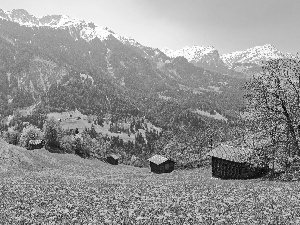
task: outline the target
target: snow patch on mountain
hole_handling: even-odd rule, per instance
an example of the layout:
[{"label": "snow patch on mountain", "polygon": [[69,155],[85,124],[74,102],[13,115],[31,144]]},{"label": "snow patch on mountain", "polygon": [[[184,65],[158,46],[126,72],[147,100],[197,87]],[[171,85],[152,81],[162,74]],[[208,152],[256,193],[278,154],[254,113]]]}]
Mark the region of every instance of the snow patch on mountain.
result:
[{"label": "snow patch on mountain", "polygon": [[195,46],[188,47],[188,46],[178,50],[174,50],[176,51],[166,48],[162,49],[162,53],[163,52],[168,56],[172,58],[175,58],[180,56],[184,57],[189,61],[199,61],[202,57],[207,55],[209,54],[213,54],[217,53],[217,50],[212,46],[208,46],[208,47],[193,45]]},{"label": "snow patch on mountain", "polygon": [[211,117],[218,120],[223,120],[227,122],[228,120],[227,118],[215,111],[214,110],[214,114],[209,114],[211,113],[202,110],[196,109],[198,110],[193,111],[199,114],[207,117]]},{"label": "snow patch on mountain", "polygon": [[171,49],[167,48],[165,48],[161,49],[162,52],[169,57],[174,58],[178,57],[173,55],[175,54],[174,53],[175,51]]}]

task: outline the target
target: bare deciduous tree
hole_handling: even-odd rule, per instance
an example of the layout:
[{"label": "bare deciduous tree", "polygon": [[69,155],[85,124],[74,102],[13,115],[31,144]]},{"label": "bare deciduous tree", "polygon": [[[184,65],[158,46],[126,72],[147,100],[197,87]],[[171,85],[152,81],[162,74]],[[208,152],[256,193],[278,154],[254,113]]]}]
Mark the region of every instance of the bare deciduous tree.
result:
[{"label": "bare deciduous tree", "polygon": [[[276,146],[281,146],[284,142],[287,149],[286,154],[291,153],[291,156],[300,155],[300,125],[300,59],[298,55],[293,58],[289,58],[266,61],[262,63],[262,69],[261,73],[254,75],[245,85],[246,92],[245,97],[247,117],[251,122],[253,132],[263,131],[268,132],[276,127],[276,134],[271,135],[273,140],[272,143]],[[276,140],[273,139],[276,135]]]}]

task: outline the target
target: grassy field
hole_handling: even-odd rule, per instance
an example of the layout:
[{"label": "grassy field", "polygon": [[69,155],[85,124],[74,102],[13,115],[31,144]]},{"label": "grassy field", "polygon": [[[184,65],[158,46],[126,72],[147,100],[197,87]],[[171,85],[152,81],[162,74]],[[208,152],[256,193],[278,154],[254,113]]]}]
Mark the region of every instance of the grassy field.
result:
[{"label": "grassy field", "polygon": [[[54,113],[49,113],[47,118],[54,117],[56,120],[61,119],[60,125],[61,125],[63,129],[74,129],[74,131],[77,127],[80,132],[87,128],[91,129],[92,123],[87,122],[89,121],[88,120],[87,115],[84,115],[78,111],[68,111],[70,112]],[[118,137],[124,141],[126,142],[129,140],[133,142],[135,142],[135,134],[131,133],[129,137],[127,133],[113,133],[109,131],[111,121],[103,122],[103,126],[97,125],[94,124],[94,129],[95,127],[96,132],[103,134],[102,135],[111,137],[113,136]],[[161,132],[161,128],[156,127],[152,124],[149,122],[147,122],[147,128],[150,132],[150,129],[157,130],[155,131]],[[145,137],[145,129],[139,129],[139,132],[143,135],[141,136]],[[129,128],[130,123],[126,123],[126,127],[127,125]],[[80,117],[80,119],[76,118]],[[69,116],[72,115],[71,117]]]},{"label": "grassy field", "polygon": [[[90,129],[92,125],[92,123],[88,123],[88,120],[86,115],[84,115],[78,111],[69,111],[71,112],[55,113],[50,113],[49,112],[48,117],[53,117],[58,120],[59,119],[63,120],[60,123],[63,129],[74,129],[78,128],[78,129],[81,133],[85,128],[89,128]],[[124,133],[113,133],[109,131],[110,124],[110,120],[109,123],[104,122],[103,126],[97,125],[94,124],[94,127],[97,132],[102,134],[102,135],[111,137],[113,136],[117,137],[117,136],[124,141],[128,141],[129,140],[134,142],[135,140],[135,135],[133,134],[129,135]],[[80,117],[80,119],[76,118]],[[72,117],[69,116],[72,115]]]},{"label": "grassy field", "polygon": [[203,168],[186,171],[174,171],[169,174],[158,175],[149,172],[149,168],[139,168],[123,165],[114,166],[95,160],[82,159],[74,155],[49,153],[45,149],[29,151],[19,148],[10,147],[9,150],[2,147],[0,151],[0,161],[2,168],[0,175],[0,218],[1,224],[300,224],[300,188],[298,182],[290,183],[255,180],[225,180],[211,179],[211,168]]}]

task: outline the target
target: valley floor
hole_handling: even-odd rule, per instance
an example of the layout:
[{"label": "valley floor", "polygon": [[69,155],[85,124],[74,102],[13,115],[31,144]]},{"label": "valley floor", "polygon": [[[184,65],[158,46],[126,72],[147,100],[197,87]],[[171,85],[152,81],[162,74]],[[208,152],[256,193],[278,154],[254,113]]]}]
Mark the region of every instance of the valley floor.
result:
[{"label": "valley floor", "polygon": [[114,166],[95,160],[82,159],[77,156],[50,153],[43,149],[24,152],[19,149],[27,158],[27,162],[15,163],[11,169],[7,164],[6,169],[0,172],[0,218],[1,224],[277,224],[300,224],[300,188],[298,182],[290,183],[263,181],[258,179],[240,181],[212,179],[210,167],[186,171],[174,171],[169,174],[154,174],[149,172],[149,168],[139,168],[123,165]]}]

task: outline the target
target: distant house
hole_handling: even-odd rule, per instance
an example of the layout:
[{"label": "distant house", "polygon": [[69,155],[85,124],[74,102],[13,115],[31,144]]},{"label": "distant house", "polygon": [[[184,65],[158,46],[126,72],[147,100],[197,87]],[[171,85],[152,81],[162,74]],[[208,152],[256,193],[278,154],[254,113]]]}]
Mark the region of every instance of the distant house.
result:
[{"label": "distant house", "polygon": [[137,161],[137,157],[134,155],[132,155],[131,160],[133,163],[136,159]]},{"label": "distant house", "polygon": [[238,147],[226,145],[220,145],[207,154],[212,157],[212,176],[215,177],[225,179],[247,179],[256,178],[260,177],[268,171],[268,169],[259,167],[253,165],[249,162],[249,158],[254,150],[249,148],[243,147]]},{"label": "distant house", "polygon": [[173,171],[174,169],[175,162],[163,156],[157,155],[155,155],[148,159],[148,161],[150,161],[151,172],[158,173],[169,173]]},{"label": "distant house", "polygon": [[45,145],[45,141],[43,140],[29,140],[28,144],[28,148],[27,148],[28,150],[39,149],[43,148]]},{"label": "distant house", "polygon": [[119,156],[118,158],[118,156],[114,154],[111,154],[107,156],[107,162],[113,165],[118,165]]}]

